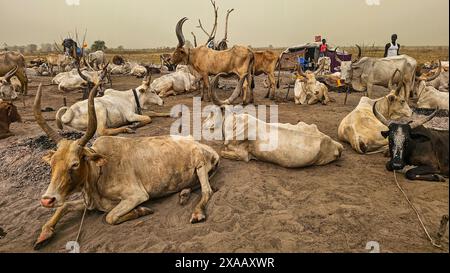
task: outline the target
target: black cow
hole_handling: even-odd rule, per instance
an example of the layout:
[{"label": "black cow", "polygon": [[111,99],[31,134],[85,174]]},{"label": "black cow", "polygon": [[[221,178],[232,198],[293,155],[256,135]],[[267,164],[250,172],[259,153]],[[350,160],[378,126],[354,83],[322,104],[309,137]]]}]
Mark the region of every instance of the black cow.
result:
[{"label": "black cow", "polygon": [[445,182],[445,177],[449,176],[449,131],[440,131],[426,128],[422,125],[429,121],[437,114],[437,110],[432,114],[418,121],[405,124],[391,122],[385,119],[374,107],[373,110],[376,117],[390,129],[381,133],[384,137],[389,139],[389,148],[391,159],[386,165],[387,171],[401,170],[408,165],[415,167],[407,171],[405,175],[408,180],[420,180]]}]

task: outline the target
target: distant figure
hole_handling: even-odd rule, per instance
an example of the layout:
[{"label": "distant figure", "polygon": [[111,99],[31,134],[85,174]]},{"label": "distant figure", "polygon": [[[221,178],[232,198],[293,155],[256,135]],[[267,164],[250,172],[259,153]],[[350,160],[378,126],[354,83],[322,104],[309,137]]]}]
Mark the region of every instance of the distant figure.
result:
[{"label": "distant figure", "polygon": [[399,44],[396,42],[398,37],[397,38],[397,34],[393,34],[391,37],[391,43],[386,44],[385,49],[384,57],[391,57],[400,55],[399,51],[400,49],[400,44]]},{"label": "distant figure", "polygon": [[324,39],[323,38],[322,43],[320,46],[320,50],[319,57],[323,57],[327,55],[326,54],[328,50],[328,45],[326,43],[326,39]]}]

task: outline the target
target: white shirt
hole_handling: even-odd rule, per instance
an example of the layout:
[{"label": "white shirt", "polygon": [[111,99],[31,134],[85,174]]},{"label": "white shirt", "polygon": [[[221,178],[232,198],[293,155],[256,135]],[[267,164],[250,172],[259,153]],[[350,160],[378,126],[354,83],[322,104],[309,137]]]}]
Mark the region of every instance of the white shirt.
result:
[{"label": "white shirt", "polygon": [[387,53],[387,57],[391,57],[399,55],[398,54],[399,47],[397,42],[396,45],[393,45],[391,41],[391,46],[389,48]]}]

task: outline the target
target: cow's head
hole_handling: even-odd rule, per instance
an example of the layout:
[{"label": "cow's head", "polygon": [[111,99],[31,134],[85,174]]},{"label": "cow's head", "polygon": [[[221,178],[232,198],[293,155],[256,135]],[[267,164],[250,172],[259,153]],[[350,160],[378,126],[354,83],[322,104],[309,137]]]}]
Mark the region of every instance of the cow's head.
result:
[{"label": "cow's head", "polygon": [[0,98],[2,98],[8,100],[13,100],[17,98],[17,93],[15,92],[13,84],[11,82],[11,78],[14,76],[18,69],[18,66],[15,66],[15,67],[2,77],[0,77]]},{"label": "cow's head", "polygon": [[[387,114],[389,119],[398,119],[404,117],[409,117],[412,115],[412,111],[404,97],[401,94],[402,88],[405,88],[405,84],[402,79],[403,79],[403,73],[398,69],[396,69],[390,79],[388,84],[388,88],[390,92],[386,97],[378,102],[380,104],[380,108],[383,108],[383,112]],[[393,84],[395,78],[397,73],[401,74],[399,75],[400,82],[398,82],[396,88]],[[376,105],[377,103],[373,104]]]},{"label": "cow's head", "polygon": [[147,110],[149,105],[154,104],[161,106],[165,103],[164,102],[160,96],[153,90],[150,88],[151,82],[151,76],[150,71],[148,67],[146,67],[147,71],[147,75],[145,76],[141,85],[135,89],[137,93],[139,98],[139,102],[142,108],[142,109]]},{"label": "cow's head", "polygon": [[57,151],[51,151],[42,158],[51,166],[51,182],[41,200],[42,206],[49,208],[58,207],[64,204],[66,198],[73,193],[81,191],[85,185],[99,175],[101,166],[105,165],[107,162],[105,158],[90,148],[86,147],[86,145],[95,133],[97,125],[97,120],[95,111],[94,100],[97,93],[98,85],[93,88],[88,99],[88,116],[89,118],[87,131],[81,139],[77,140],[68,140],[63,138],[47,124],[41,113],[41,103],[42,86],[40,85],[37,91],[33,109],[36,120],[39,125],[48,136],[51,139],[57,144]]},{"label": "cow's head", "polygon": [[397,123],[387,120],[383,115],[379,113],[374,105],[373,111],[375,115],[383,124],[390,129],[387,131],[382,131],[381,134],[384,138],[388,138],[389,142],[389,148],[391,157],[390,161],[386,164],[386,168],[390,171],[395,170],[400,170],[405,167],[407,158],[418,142],[425,142],[430,140],[428,136],[421,133],[415,129],[429,121],[437,114],[437,110],[429,116],[417,121],[405,124]]},{"label": "cow's head", "polygon": [[17,107],[10,102],[2,101],[0,99],[0,116],[2,117],[6,117],[6,121],[9,125],[10,124],[14,122],[22,122],[21,117],[17,110]]},{"label": "cow's head", "polygon": [[351,61],[342,61],[336,53],[336,61],[340,64],[341,80],[346,81],[344,82],[348,84],[351,83],[354,78],[356,78],[361,75],[361,71],[358,70],[362,69],[355,65],[361,58],[362,52],[361,48],[358,44],[356,46],[358,50],[358,56],[355,60]]},{"label": "cow's head", "polygon": [[188,51],[189,50],[184,47],[185,43],[185,40],[184,35],[182,29],[184,22],[188,20],[188,18],[184,17],[177,23],[176,30],[176,35],[178,39],[179,42],[176,49],[172,54],[170,62],[173,64],[187,63],[188,61]]}]

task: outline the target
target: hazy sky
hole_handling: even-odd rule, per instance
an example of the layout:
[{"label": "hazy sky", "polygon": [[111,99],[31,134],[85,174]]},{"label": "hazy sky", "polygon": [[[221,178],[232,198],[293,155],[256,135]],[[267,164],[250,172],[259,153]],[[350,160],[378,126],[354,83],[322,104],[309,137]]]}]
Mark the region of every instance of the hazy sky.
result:
[{"label": "hazy sky", "polygon": [[[226,10],[230,8],[236,9],[230,18],[229,35],[230,43],[257,46],[288,46],[311,41],[319,34],[325,36],[331,44],[344,45],[359,43],[383,45],[388,42],[392,33],[398,33],[400,45],[449,45],[449,0],[443,0],[254,0],[216,0],[219,7],[219,24],[218,39],[223,37]],[[174,31],[176,23],[181,17],[187,16],[190,20],[185,23],[185,34],[187,39],[191,40],[190,32],[194,31],[201,42],[207,38],[196,27],[199,17],[208,29],[212,27],[213,13],[209,0],[12,0],[0,0],[0,47],[3,43],[20,45],[58,41],[69,32],[74,33],[76,27],[81,37],[86,27],[88,29],[87,42],[91,43],[97,39],[105,40],[108,47],[115,47],[122,45],[127,48],[149,48],[163,46],[175,46],[177,42]],[[69,5],[78,1],[80,5]]]}]

